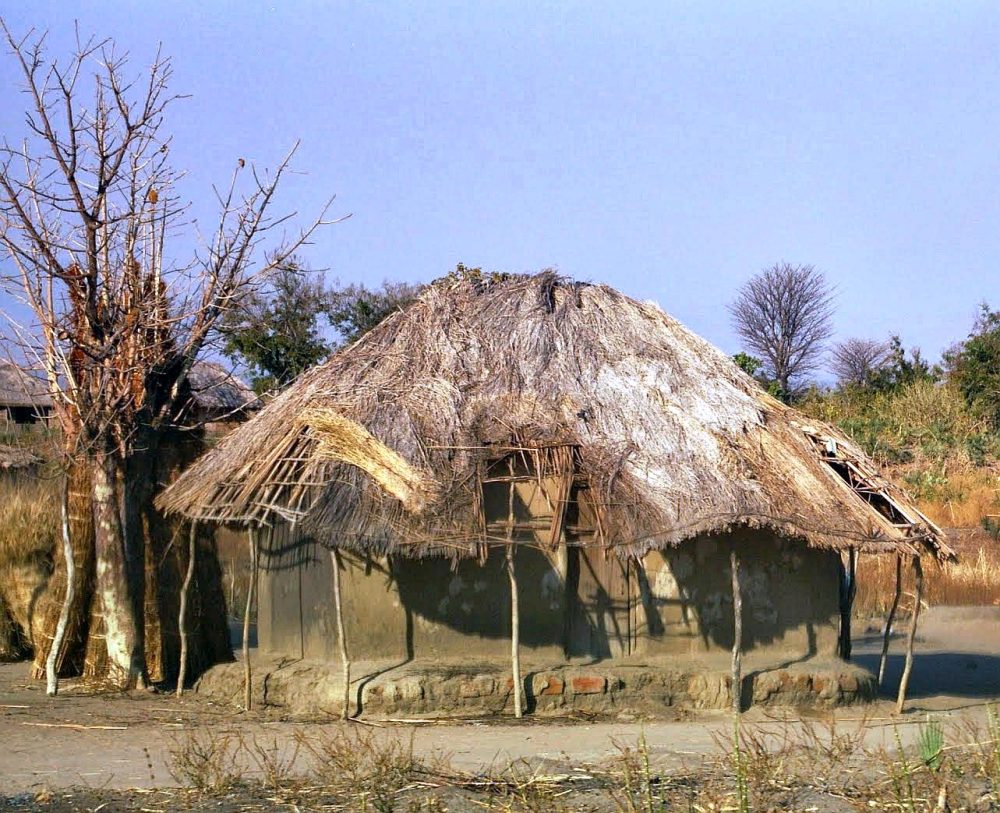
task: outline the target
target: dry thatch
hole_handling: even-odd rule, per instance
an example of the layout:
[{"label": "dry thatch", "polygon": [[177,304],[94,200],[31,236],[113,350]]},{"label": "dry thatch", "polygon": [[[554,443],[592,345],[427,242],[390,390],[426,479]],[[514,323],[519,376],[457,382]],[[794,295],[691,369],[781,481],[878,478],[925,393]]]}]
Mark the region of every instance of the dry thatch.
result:
[{"label": "dry thatch", "polygon": [[0,408],[32,408],[42,410],[51,409],[53,402],[48,387],[45,381],[31,374],[16,364],[8,360],[0,359]]},{"label": "dry thatch", "polygon": [[245,412],[258,408],[259,404],[258,397],[249,385],[220,364],[206,361],[198,361],[193,366],[188,376],[188,381],[191,391],[190,403],[183,408],[182,415],[194,417],[200,420],[222,420],[241,417]]},{"label": "dry thatch", "polygon": [[21,447],[14,447],[3,444],[0,444],[0,471],[10,471],[27,468],[38,465],[42,462],[41,458],[28,449]]},{"label": "dry thatch", "polygon": [[534,462],[535,475],[559,476],[557,468],[570,458],[577,490],[585,485],[599,526],[587,544],[602,544],[633,555],[739,525],[767,528],[821,547],[911,553],[925,547],[944,557],[951,555],[941,533],[892,485],[879,480],[881,514],[823,456],[836,455],[837,465],[878,478],[862,451],[838,430],[812,422],[767,395],[726,356],[650,303],[639,303],[606,286],[573,282],[547,272],[533,276],[445,279],[433,284],[414,305],[392,316],[360,340],[311,371],[189,469],[159,499],[163,509],[198,519],[242,523],[298,522],[328,544],[369,552],[472,554],[485,538],[481,484],[490,462],[519,449]]}]

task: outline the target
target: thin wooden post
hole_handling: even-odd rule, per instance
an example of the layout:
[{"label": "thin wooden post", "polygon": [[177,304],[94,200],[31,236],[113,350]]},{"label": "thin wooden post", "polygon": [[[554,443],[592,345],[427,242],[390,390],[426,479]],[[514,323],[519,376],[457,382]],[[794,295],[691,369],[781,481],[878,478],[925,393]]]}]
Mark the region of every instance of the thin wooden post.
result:
[{"label": "thin wooden post", "polygon": [[178,697],[183,696],[187,673],[188,637],[186,620],[188,599],[189,593],[195,570],[197,521],[191,521],[189,536],[188,562],[185,577],[181,588],[179,605],[178,626],[180,641],[179,669],[177,681],[176,693]]},{"label": "thin wooden post", "polygon": [[905,704],[907,691],[913,664],[914,645],[917,631],[918,619],[921,606],[923,587],[923,574],[920,556],[916,554],[912,561],[915,583],[914,604],[907,644],[906,658],[903,672],[900,683],[896,710],[897,714],[902,713]]},{"label": "thin wooden post", "polygon": [[519,646],[519,620],[518,591],[514,565],[514,552],[513,545],[508,545],[506,551],[507,569],[510,583],[511,603],[511,625],[512,677],[513,681],[515,717],[520,719],[523,715],[523,708]]},{"label": "thin wooden post", "polygon": [[883,635],[883,641],[878,673],[878,685],[882,687],[887,663],[891,633],[902,594],[902,575],[903,559],[901,554],[896,556],[896,573],[894,597],[889,610]]},{"label": "thin wooden post", "polygon": [[742,709],[742,669],[741,658],[742,636],[742,600],[739,576],[739,561],[735,547],[731,550],[730,557],[734,614],[734,641],[732,653],[732,703],[734,714],[740,716]]},{"label": "thin wooden post", "polygon": [[[514,542],[513,538],[514,522],[514,501],[515,485],[512,479],[509,486],[507,540],[505,556],[510,588],[511,608],[511,639],[512,673],[515,718],[523,717],[523,705],[519,645],[519,613],[518,592],[514,561]],[[509,457],[507,465],[513,479],[513,460]]]},{"label": "thin wooden post", "polygon": [[848,565],[846,573],[846,580],[841,617],[840,655],[846,661],[850,661],[852,652],[852,626],[853,608],[857,591],[856,577],[857,569],[857,551],[853,547],[848,550]]},{"label": "thin wooden post", "polygon": [[252,670],[250,658],[249,638],[250,634],[250,617],[256,592],[257,572],[257,540],[252,526],[248,526],[248,540],[250,555],[251,573],[244,616],[242,650],[244,662],[244,706],[248,712],[252,707]]},{"label": "thin wooden post", "polygon": [[333,575],[333,586],[336,618],[337,622],[340,654],[342,669],[343,691],[343,705],[342,716],[345,720],[350,718],[350,697],[351,663],[349,658],[342,600],[340,573],[341,562],[338,548],[331,548],[330,552]]},{"label": "thin wooden post", "polygon": [[54,635],[46,661],[46,691],[48,696],[55,696],[58,692],[58,658],[64,641],[70,613],[75,597],[75,586],[76,570],[69,525],[69,474],[67,473],[63,491],[62,508],[62,546],[66,569],[66,591]]}]

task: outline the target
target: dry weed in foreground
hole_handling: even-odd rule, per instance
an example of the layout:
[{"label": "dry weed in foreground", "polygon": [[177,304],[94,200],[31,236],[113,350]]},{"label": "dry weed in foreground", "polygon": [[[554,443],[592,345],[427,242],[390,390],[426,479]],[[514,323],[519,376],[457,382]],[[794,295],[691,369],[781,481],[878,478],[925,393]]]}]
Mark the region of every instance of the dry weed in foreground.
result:
[{"label": "dry weed in foreground", "polygon": [[218,733],[210,730],[201,733],[191,732],[173,741],[168,750],[168,770],[177,783],[200,792],[217,794],[225,792],[244,779],[244,771],[239,762],[240,739],[228,733]]},{"label": "dry weed in foreground", "polygon": [[[931,718],[918,724],[913,743],[905,747],[900,728],[875,729],[867,720],[841,724],[792,720],[752,725],[735,723],[731,734],[717,737],[717,749],[691,767],[666,770],[654,760],[654,750],[643,734],[634,745],[617,744],[618,756],[600,769],[571,765],[561,774],[546,773],[523,760],[475,775],[456,772],[443,760],[431,766],[415,758],[412,741],[383,731],[341,727],[299,736],[293,744],[220,734],[191,734],[171,750],[171,774],[180,782],[201,792],[204,806],[225,794],[233,809],[269,809],[265,807],[238,807],[244,798],[255,803],[288,804],[297,809],[345,810],[360,813],[461,813],[478,809],[509,813],[566,813],[583,810],[599,813],[665,813],[669,811],[748,813],[767,810],[840,811],[849,809],[909,813],[986,813],[1000,811],[1000,717],[990,708],[985,729],[968,724],[948,730]],[[864,743],[882,731],[887,735],[889,746],[868,749]]]}]

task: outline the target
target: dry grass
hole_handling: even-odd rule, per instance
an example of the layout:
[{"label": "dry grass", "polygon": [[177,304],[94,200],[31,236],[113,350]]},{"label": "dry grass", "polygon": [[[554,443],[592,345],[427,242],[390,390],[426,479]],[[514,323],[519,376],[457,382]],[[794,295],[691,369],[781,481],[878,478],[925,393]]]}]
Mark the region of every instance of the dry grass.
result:
[{"label": "dry grass", "polygon": [[32,627],[36,614],[39,591],[47,583],[59,528],[59,509],[58,486],[53,480],[0,477],[0,659],[16,659],[27,655],[35,631]]},{"label": "dry grass", "polygon": [[[188,789],[156,808],[210,810],[222,805],[241,810],[339,810],[372,813],[491,810],[506,813],[557,813],[586,810],[595,813],[664,813],[675,810],[694,811],[808,810],[823,813],[848,809],[918,813],[948,810],[988,811],[1000,809],[1000,721],[991,709],[985,725],[942,723],[931,718],[918,724],[913,743],[904,747],[900,728],[883,729],[865,720],[839,727],[836,722],[795,721],[736,726],[716,739],[716,749],[689,766],[666,769],[643,735],[635,744],[619,745],[619,756],[601,765],[566,764],[555,774],[523,761],[473,774],[456,771],[443,758],[432,764],[415,758],[411,740],[386,732],[341,728],[300,736],[293,742],[265,744],[224,733],[189,734],[171,750],[172,775]],[[888,746],[870,746],[871,741],[888,741]]]},{"label": "dry grass", "polygon": [[[1000,603],[1000,544],[984,532],[977,532],[957,540],[959,562],[931,566],[925,573],[924,600],[930,605],[995,605]],[[858,569],[858,590],[855,606],[857,615],[864,616],[886,613],[894,592],[895,582],[895,557],[862,557]],[[902,609],[907,614],[912,606],[913,588],[911,568],[905,567]]]}]

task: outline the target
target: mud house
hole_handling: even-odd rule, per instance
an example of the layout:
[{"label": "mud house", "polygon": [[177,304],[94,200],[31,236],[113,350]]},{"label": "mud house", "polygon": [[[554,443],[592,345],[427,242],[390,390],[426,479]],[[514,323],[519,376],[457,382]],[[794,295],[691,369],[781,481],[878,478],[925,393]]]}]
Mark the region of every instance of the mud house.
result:
[{"label": "mud house", "polygon": [[[731,650],[735,635],[732,562],[739,560],[742,649],[784,662],[842,653],[850,572],[858,553],[951,556],[942,535],[896,487],[880,478],[861,450],[837,429],[809,420],[766,394],[725,355],[650,303],[639,303],[610,288],[543,274],[531,276],[469,276],[439,280],[417,302],[304,376],[184,473],[160,498],[163,508],[194,520],[250,526],[260,541],[259,641],[262,648],[294,657],[335,660],[338,656],[336,609],[331,588],[331,548],[340,562],[346,634],[355,657],[461,663],[508,656],[514,623],[524,656],[552,663],[620,659],[694,659]],[[512,622],[511,595],[517,596],[517,620]]]},{"label": "mud house", "polygon": [[0,359],[0,428],[33,424],[43,421],[49,416],[52,410],[52,400],[47,383],[11,361]]}]

